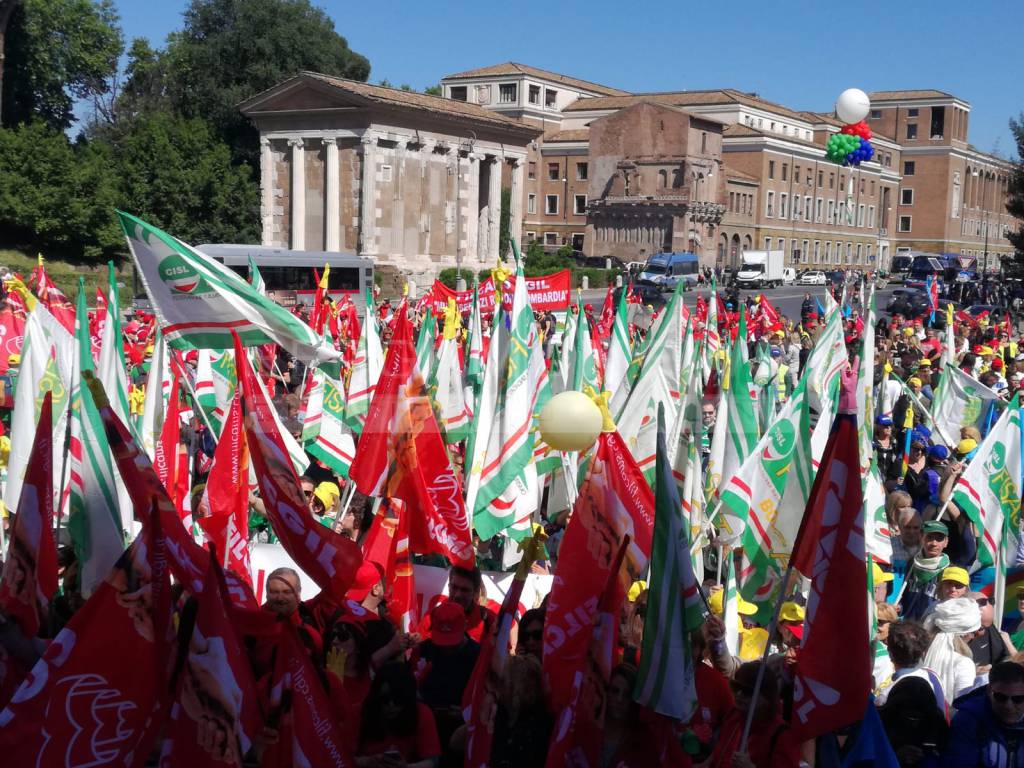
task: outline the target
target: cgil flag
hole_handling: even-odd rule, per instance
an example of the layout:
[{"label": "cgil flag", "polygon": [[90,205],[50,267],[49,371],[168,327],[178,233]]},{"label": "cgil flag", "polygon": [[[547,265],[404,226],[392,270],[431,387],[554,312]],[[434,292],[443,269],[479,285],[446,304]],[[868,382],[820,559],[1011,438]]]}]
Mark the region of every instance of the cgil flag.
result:
[{"label": "cgil flag", "polygon": [[275,303],[226,266],[164,232],[129,214],[119,211],[118,215],[140,275],[168,344],[176,349],[205,348],[223,350],[231,347],[234,332],[246,347],[275,342],[292,354],[306,361],[336,360],[341,356],[309,326],[286,309]]}]

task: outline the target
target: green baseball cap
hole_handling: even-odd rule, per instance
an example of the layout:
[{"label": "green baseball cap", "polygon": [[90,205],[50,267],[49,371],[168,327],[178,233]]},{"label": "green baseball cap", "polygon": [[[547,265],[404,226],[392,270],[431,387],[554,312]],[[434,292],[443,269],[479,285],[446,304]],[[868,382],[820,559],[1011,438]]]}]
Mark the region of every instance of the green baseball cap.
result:
[{"label": "green baseball cap", "polygon": [[946,526],[943,522],[937,520],[933,520],[925,523],[922,528],[924,536],[932,533],[939,534],[945,537],[948,537],[948,530]]}]

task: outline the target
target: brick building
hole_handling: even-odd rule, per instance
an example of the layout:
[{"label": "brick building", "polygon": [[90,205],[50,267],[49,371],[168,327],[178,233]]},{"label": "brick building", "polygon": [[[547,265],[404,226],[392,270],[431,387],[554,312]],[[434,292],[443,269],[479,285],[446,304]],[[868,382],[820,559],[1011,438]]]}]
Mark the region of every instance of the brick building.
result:
[{"label": "brick building", "polygon": [[239,109],[257,125],[261,142],[262,244],[301,250],[353,251],[411,274],[431,278],[440,268],[462,264],[475,270],[494,262],[498,254],[502,188],[511,189],[510,221],[513,232],[522,231],[523,178],[528,145],[542,134],[538,128],[481,106],[311,73],[302,73],[244,102]]},{"label": "brick building", "polygon": [[902,148],[901,180],[895,204],[897,211],[895,234],[897,249],[952,253],[975,257],[982,268],[995,269],[1001,259],[1014,253],[1006,234],[1018,225],[1006,212],[1005,205],[1012,166],[1004,160],[979,151],[968,143],[969,103],[937,89],[872,92],[869,125],[897,138]]},{"label": "brick building", "polygon": [[726,186],[722,171],[722,123],[653,102],[641,101],[593,121],[589,124],[590,179],[586,241],[588,254],[617,257],[624,262],[646,261],[649,256],[664,251],[693,251],[707,261],[714,257],[714,229],[721,221],[726,206],[720,204]]},{"label": "brick building", "polygon": [[[587,180],[593,169],[590,130],[594,122],[639,103],[658,104],[722,123],[723,188],[719,202],[726,208],[714,229],[714,249],[700,248],[704,263],[734,267],[744,249],[772,247],[784,250],[790,265],[871,269],[886,268],[896,251],[952,252],[989,258],[989,267],[1012,250],[1004,234],[1015,225],[1004,211],[1009,164],[973,148],[966,142],[969,104],[941,91],[894,91],[872,94],[873,160],[854,169],[841,167],[825,159],[824,144],[842,125],[829,113],[799,111],[735,89],[634,94],[517,64],[502,64],[445,77],[445,95],[471,99],[480,92],[493,100],[501,88],[527,103],[499,104],[488,107],[527,120],[539,121],[545,132],[530,150],[525,196],[524,240],[537,239],[552,247],[567,244],[592,255],[623,254],[628,248],[605,249],[583,212],[599,210],[589,202],[594,188]],[[640,260],[645,245],[639,244],[626,260]],[[549,101],[545,88],[562,89]]]}]

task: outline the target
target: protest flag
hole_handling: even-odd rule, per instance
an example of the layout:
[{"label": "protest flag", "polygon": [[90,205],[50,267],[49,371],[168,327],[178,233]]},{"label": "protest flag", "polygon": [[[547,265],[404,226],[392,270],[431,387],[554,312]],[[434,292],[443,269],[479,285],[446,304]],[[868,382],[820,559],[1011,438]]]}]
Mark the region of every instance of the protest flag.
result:
[{"label": "protest flag", "polygon": [[352,435],[344,420],[345,406],[344,388],[341,380],[334,378],[322,369],[316,369],[311,376],[312,387],[308,394],[303,425],[302,439],[306,452],[321,462],[339,476],[347,478],[355,453],[355,443]]},{"label": "protest flag", "polygon": [[614,315],[608,344],[609,344],[603,384],[603,390],[614,393],[627,384],[626,375],[631,359],[631,346],[629,334],[628,313],[628,291],[623,289]]},{"label": "protest flag", "polygon": [[377,328],[377,322],[372,295],[368,288],[365,297],[364,316],[356,356],[350,371],[345,408],[345,421],[354,434],[360,435],[383,367],[383,351]]},{"label": "protest flag", "polygon": [[461,322],[454,299],[449,298],[449,303],[445,313],[445,320],[440,347],[431,377],[431,388],[438,415],[439,422],[447,444],[458,443],[465,439],[469,431],[472,417],[472,403],[467,396],[468,391],[461,361],[457,338]]}]

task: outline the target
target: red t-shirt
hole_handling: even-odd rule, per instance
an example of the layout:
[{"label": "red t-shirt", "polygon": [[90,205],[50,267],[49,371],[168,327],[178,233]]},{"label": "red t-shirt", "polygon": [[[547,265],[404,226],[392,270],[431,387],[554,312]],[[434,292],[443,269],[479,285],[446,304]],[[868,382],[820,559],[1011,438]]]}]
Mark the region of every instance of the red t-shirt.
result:
[{"label": "red t-shirt", "polygon": [[[747,746],[747,754],[757,768],[798,768],[801,757],[800,742],[795,738],[792,732],[776,713],[769,722],[753,724]],[[732,764],[733,755],[738,751],[746,718],[734,707],[724,721],[709,765],[713,768],[729,768]]]},{"label": "red t-shirt", "polygon": [[441,753],[440,743],[433,713],[424,703],[417,702],[417,726],[415,732],[408,736],[376,739],[363,742],[357,755],[364,757],[377,755],[390,751],[397,751],[406,762],[418,761],[423,759],[440,757]]},{"label": "red t-shirt", "polygon": [[705,663],[696,663],[694,673],[698,709],[691,722],[691,726],[704,725],[715,731],[719,728],[735,705],[734,697],[727,680],[721,673]]}]

